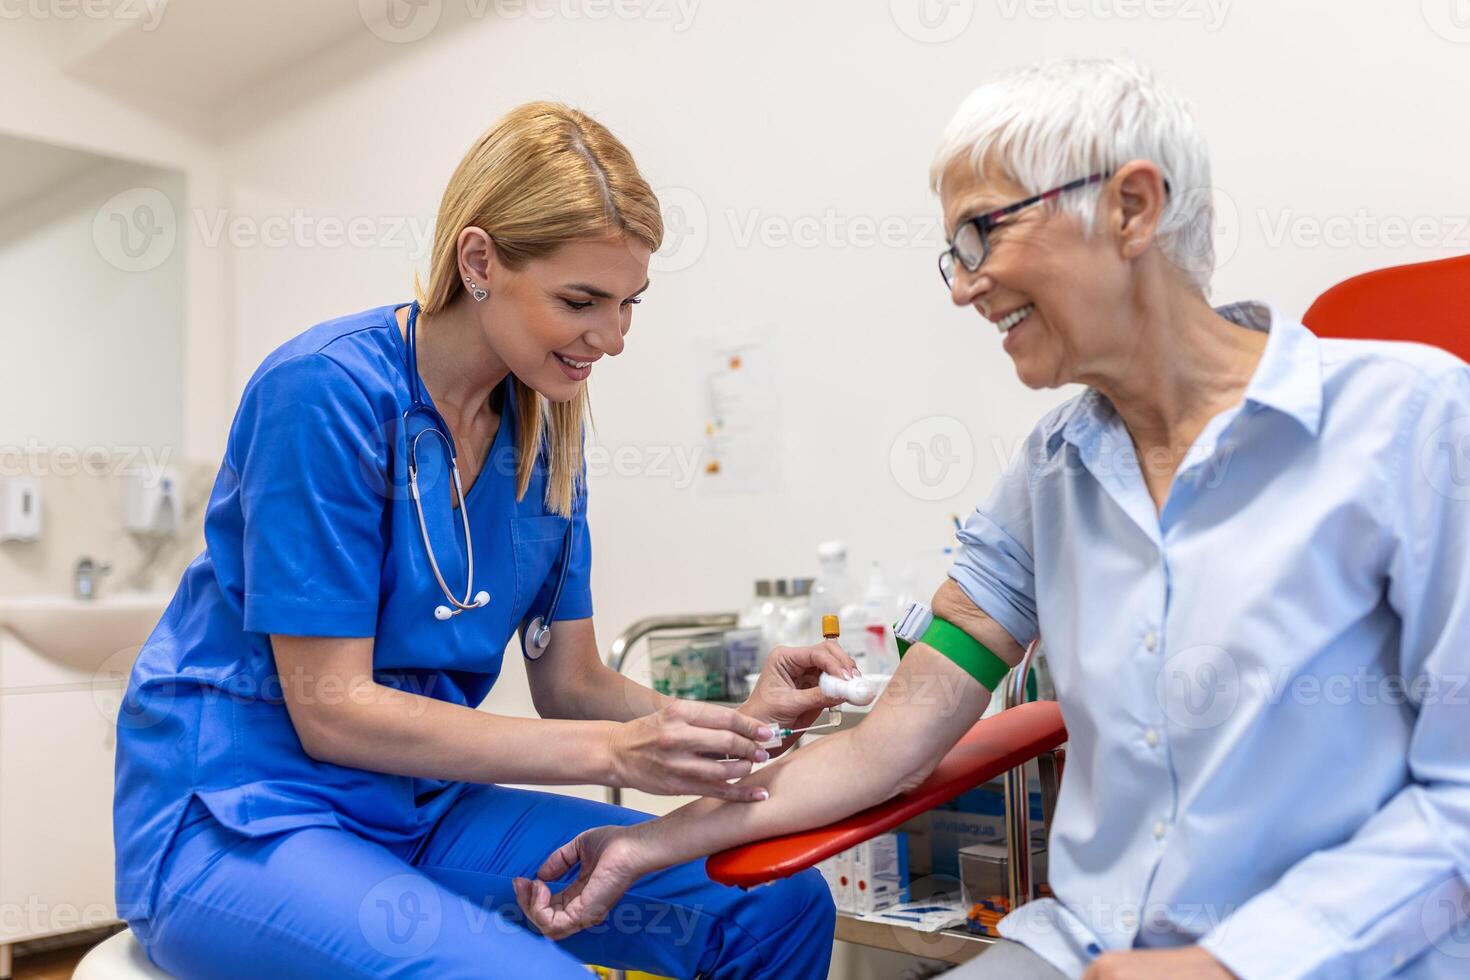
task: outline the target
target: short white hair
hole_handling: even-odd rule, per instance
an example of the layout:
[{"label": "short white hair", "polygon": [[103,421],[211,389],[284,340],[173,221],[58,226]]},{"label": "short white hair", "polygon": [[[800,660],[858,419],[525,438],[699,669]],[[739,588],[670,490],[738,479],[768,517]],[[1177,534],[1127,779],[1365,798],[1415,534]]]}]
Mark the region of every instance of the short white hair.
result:
[{"label": "short white hair", "polygon": [[[1171,188],[1155,237],[1162,252],[1207,296],[1214,265],[1212,187],[1207,149],[1188,104],[1158,83],[1146,68],[1125,58],[1051,61],[1009,72],[975,90],[965,100],[947,126],[931,166],[930,185],[939,194],[945,172],[958,161],[966,161],[978,177],[989,164],[1033,194],[1140,159],[1156,164]],[[1077,217],[1089,233],[1094,229],[1101,185],[1095,184],[1063,194],[1050,205]]]}]

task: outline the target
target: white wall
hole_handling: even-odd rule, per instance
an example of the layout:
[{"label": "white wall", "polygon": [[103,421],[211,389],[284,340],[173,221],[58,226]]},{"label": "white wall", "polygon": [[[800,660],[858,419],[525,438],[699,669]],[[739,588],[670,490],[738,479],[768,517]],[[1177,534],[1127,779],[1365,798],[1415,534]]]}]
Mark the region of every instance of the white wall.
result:
[{"label": "white wall", "polygon": [[[135,344],[135,356],[169,359],[179,379],[170,398],[174,403],[168,427],[146,441],[182,468],[193,515],[184,534],[163,548],[133,538],[121,529],[122,485],[117,472],[138,462],[138,454],[125,447],[144,442],[142,437],[115,438],[108,430],[119,407],[84,382],[90,372],[128,370],[128,358],[98,356],[96,348],[72,348],[79,360],[72,372],[60,372],[29,357],[25,370],[54,387],[57,400],[68,396],[82,413],[68,433],[21,421],[26,393],[0,388],[1,471],[37,476],[43,492],[46,527],[41,541],[0,545],[0,590],[7,594],[70,592],[75,562],[84,555],[113,564],[116,570],[104,589],[173,589],[183,566],[199,548],[197,497],[208,489],[234,406],[233,362],[228,341],[234,332],[222,316],[227,258],[224,249],[205,249],[193,235],[177,234],[172,252],[160,264],[182,278],[182,323],[177,301],[159,315],[173,324],[174,339],[166,350]],[[83,83],[67,69],[71,40],[128,28],[128,22],[58,20],[59,6],[8,7],[0,37],[0,91],[0,133],[109,158],[129,182],[143,187],[167,181],[189,209],[208,206],[219,191],[221,174],[216,149],[199,135],[148,115],[105,90]],[[68,341],[44,329],[28,302],[37,298],[36,285],[46,285],[55,308],[99,294],[95,276],[72,276],[59,265],[34,277],[27,292],[8,290],[9,310],[0,328],[12,369],[29,336],[52,346]],[[115,450],[111,464],[98,474],[93,456],[85,466],[77,454],[101,444]],[[139,286],[103,270],[112,287],[125,296]],[[30,453],[33,440],[49,448]],[[63,293],[51,286],[58,280],[67,284]],[[16,217],[7,207],[6,222]]]},{"label": "white wall", "polygon": [[[0,215],[0,293],[11,298],[0,320],[12,337],[7,357],[0,364],[0,386],[9,408],[0,422],[0,445],[175,449],[183,442],[183,263],[180,251],[166,247],[174,232],[166,227],[167,217],[183,206],[183,179],[176,172],[108,160]],[[123,229],[108,221],[97,227],[98,212],[119,194],[145,208]],[[114,211],[103,219],[130,217]]]},{"label": "white wall", "polygon": [[[265,353],[294,332],[326,316],[409,296],[410,269],[427,265],[394,223],[408,216],[426,233],[445,179],[473,137],[503,111],[529,98],[558,98],[592,111],[628,143],[652,182],[687,210],[700,258],[684,270],[656,274],[623,357],[599,367],[592,386],[600,440],[611,446],[698,448],[701,404],[693,372],[698,342],[740,322],[769,324],[781,363],[784,483],[778,493],[712,500],[670,478],[600,475],[591,486],[598,627],[604,643],[632,619],[654,612],[735,607],[757,576],[807,572],[818,539],[847,536],[861,568],[870,556],[896,563],[918,552],[932,571],[950,513],[968,510],[994,480],[1009,449],[1064,392],[1028,392],[1016,381],[992,331],[972,313],[949,308],[933,263],[939,240],[925,169],[940,128],[965,93],[994,70],[1052,55],[1133,53],[1194,101],[1210,138],[1223,210],[1217,300],[1262,296],[1297,314],[1327,285],[1361,270],[1466,251],[1470,134],[1450,121],[1470,82],[1466,45],[1437,34],[1416,3],[1360,6],[1239,0],[1214,10],[1195,0],[1150,5],[1175,16],[1126,18],[1127,2],[1010,0],[932,5],[960,33],[942,44],[919,41],[912,3],[696,3],[687,26],[674,6],[631,4],[646,17],[591,19],[588,6],[531,4],[572,14],[542,19],[502,3],[500,17],[466,18],[449,0],[439,27],[414,43],[389,43],[368,31],[250,96],[222,118],[255,128],[225,145],[240,214],[281,215],[306,207],[315,219],[365,219],[381,231],[378,248],[252,247],[238,252],[233,310],[236,388]],[[973,459],[972,475],[950,499],[925,503],[905,491],[888,463],[895,438],[911,424],[934,416],[957,420],[959,467]],[[1388,247],[1369,237],[1419,218],[1429,241]],[[814,247],[788,243],[804,217],[826,225]],[[898,231],[896,244],[862,244],[863,223]],[[1350,232],[1344,245],[1310,245],[1323,226]],[[917,430],[926,444],[941,422]]]},{"label": "white wall", "polygon": [[[189,208],[211,206],[220,190],[221,170],[215,147],[196,134],[161,121],[104,91],[79,81],[66,68],[66,50],[61,31],[73,27],[90,30],[126,29],[129,22],[85,24],[53,14],[39,19],[11,14],[5,18],[4,57],[0,59],[0,88],[11,95],[0,103],[0,132],[182,173]],[[183,258],[185,283],[184,368],[183,457],[218,459],[233,406],[229,377],[233,366],[225,340],[234,332],[220,317],[226,259],[223,250],[202,248],[197,238],[182,234],[176,239]],[[53,7],[34,5],[27,10],[53,11]]]}]

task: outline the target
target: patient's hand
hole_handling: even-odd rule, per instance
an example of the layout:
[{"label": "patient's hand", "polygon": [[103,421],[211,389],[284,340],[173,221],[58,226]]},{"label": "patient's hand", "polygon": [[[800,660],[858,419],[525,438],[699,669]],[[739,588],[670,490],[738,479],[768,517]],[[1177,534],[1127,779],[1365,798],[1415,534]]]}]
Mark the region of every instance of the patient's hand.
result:
[{"label": "patient's hand", "polygon": [[1084,974],[1082,980],[1236,980],[1235,975],[1203,948],[1197,945],[1170,949],[1132,949],[1106,952],[1092,962]]},{"label": "patient's hand", "polygon": [[[515,878],[513,884],[518,903],[529,920],[547,937],[559,940],[602,921],[635,880],[658,866],[646,856],[631,827],[605,826],[584,832],[549,856],[537,873],[537,880]],[[553,895],[547,883],[560,877],[577,864],[581,867],[577,879],[563,890]]]}]

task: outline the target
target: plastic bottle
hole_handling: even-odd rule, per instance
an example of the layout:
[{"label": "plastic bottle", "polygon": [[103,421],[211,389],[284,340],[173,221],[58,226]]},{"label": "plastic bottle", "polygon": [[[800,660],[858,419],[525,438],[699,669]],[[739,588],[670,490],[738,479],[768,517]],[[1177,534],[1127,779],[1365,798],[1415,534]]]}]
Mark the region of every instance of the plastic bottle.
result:
[{"label": "plastic bottle", "polygon": [[[819,624],[823,616],[834,615],[841,617],[844,608],[859,601],[860,595],[857,585],[847,574],[847,547],[842,541],[829,541],[821,544],[817,550],[820,572],[813,583],[811,593],[811,610],[814,621]],[[816,639],[815,630],[812,635]]]},{"label": "plastic bottle", "polygon": [[762,635],[760,655],[758,659],[758,670],[762,670],[772,648],[779,644],[786,613],[790,600],[789,594],[790,584],[786,579],[771,579],[772,593],[769,599],[761,604],[761,625]]},{"label": "plastic bottle", "polygon": [[899,613],[896,596],[888,586],[879,563],[875,561],[871,566],[868,584],[864,594],[862,634],[866,644],[867,669],[883,674],[895,673],[898,665],[897,646],[892,634],[892,625]]},{"label": "plastic bottle", "polygon": [[810,599],[814,581],[809,578],[800,578],[789,582],[789,594],[784,610],[780,627],[777,633],[777,644],[789,646],[805,645],[811,643],[812,621],[813,613]]},{"label": "plastic bottle", "polygon": [[770,650],[777,642],[777,635],[785,605],[786,582],[763,579],[755,582],[754,597],[741,613],[737,621],[738,627],[742,629],[756,629],[760,631],[759,651],[754,668],[757,672],[762,668]]},{"label": "plastic bottle", "polygon": [[897,616],[896,599],[895,595],[889,587],[878,562],[874,561],[871,565],[868,581],[863,600],[866,615],[869,622],[892,623]]},{"label": "plastic bottle", "polygon": [[748,602],[739,615],[737,625],[741,628],[761,628],[775,609],[773,582],[768,579],[755,580],[753,598]]}]

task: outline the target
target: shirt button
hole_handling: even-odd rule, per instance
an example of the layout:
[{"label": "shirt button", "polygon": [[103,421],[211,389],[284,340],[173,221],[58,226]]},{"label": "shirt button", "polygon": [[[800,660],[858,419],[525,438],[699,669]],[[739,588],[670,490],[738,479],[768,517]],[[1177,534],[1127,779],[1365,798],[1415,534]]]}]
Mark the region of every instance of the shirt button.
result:
[{"label": "shirt button", "polygon": [[1144,635],[1143,642],[1146,649],[1151,652],[1155,650],[1158,644],[1158,638],[1156,632],[1150,631]]},{"label": "shirt button", "polygon": [[1159,735],[1156,729],[1150,728],[1145,731],[1144,736],[1147,743],[1150,747],[1157,747],[1160,741]]},{"label": "shirt button", "polygon": [[1393,959],[1393,966],[1397,968],[1403,965],[1406,960],[1405,954],[1401,951],[1395,953]]},{"label": "shirt button", "polygon": [[1155,839],[1162,840],[1166,832],[1166,824],[1162,821],[1156,821],[1152,828]]},{"label": "shirt button", "polygon": [[1119,919],[1124,928],[1131,929],[1137,924],[1137,914],[1131,909],[1123,909],[1119,915]]}]

